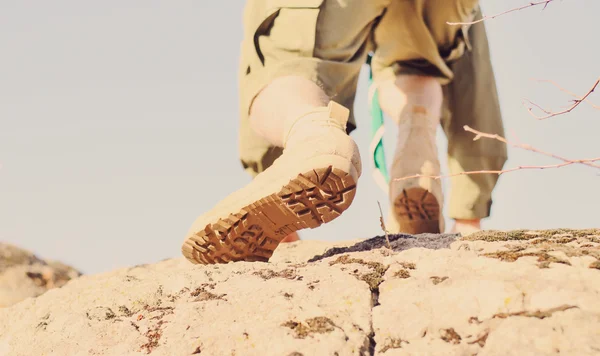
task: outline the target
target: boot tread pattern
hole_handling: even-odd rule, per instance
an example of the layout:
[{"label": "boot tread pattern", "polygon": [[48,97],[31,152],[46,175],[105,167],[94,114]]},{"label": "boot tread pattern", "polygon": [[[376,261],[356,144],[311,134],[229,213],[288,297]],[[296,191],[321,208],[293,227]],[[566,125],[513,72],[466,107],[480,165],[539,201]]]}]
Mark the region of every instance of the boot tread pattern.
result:
[{"label": "boot tread pattern", "polygon": [[222,218],[189,237],[182,246],[182,253],[190,262],[198,264],[212,264],[239,261],[268,261],[283,238],[294,231],[306,228],[315,228],[340,216],[352,203],[356,190],[356,183],[350,174],[330,166],[325,168],[317,169],[299,175],[281,188],[279,192],[267,196],[248,205],[239,211]]}]

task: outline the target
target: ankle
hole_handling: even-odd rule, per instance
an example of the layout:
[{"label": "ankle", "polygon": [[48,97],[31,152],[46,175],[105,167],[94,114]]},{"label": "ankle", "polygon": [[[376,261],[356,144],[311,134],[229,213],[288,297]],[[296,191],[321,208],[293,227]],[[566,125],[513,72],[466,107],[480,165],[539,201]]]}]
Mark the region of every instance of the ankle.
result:
[{"label": "ankle", "polygon": [[281,239],[281,243],[292,243],[300,240],[299,234],[296,232],[292,232],[294,233],[288,234],[282,241]]},{"label": "ankle", "polygon": [[481,219],[455,219],[455,221],[457,224],[461,224],[475,226],[480,226],[481,224]]},{"label": "ankle", "polygon": [[259,135],[265,139],[274,146],[283,147],[283,135],[285,122],[296,118],[311,110],[328,105],[329,98],[323,90],[315,83],[305,78],[298,76],[286,76],[277,78],[270,83],[258,93],[251,106],[249,114],[249,120],[251,128]]},{"label": "ankle", "polygon": [[463,235],[467,235],[481,230],[481,219],[455,219],[455,223],[453,228],[451,232],[456,233],[460,233]]},{"label": "ankle", "polygon": [[319,107],[313,108],[296,117],[286,120],[284,124],[283,143],[284,148],[290,147],[299,142],[305,141],[316,137],[320,137],[341,131],[345,136],[349,110],[344,107],[334,102],[330,102],[327,107]]}]

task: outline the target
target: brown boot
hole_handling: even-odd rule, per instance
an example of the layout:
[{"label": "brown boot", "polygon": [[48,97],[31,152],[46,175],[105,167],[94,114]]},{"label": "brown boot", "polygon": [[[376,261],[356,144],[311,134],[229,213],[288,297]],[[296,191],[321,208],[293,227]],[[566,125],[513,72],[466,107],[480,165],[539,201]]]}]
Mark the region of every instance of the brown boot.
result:
[{"label": "brown boot", "polygon": [[440,164],[437,156],[436,137],[436,130],[440,120],[428,114],[427,109],[414,105],[411,112],[403,116],[399,124],[398,143],[391,169],[390,198],[392,215],[394,220],[390,225],[397,230],[391,232],[399,232],[412,234],[444,232],[444,220],[442,214],[443,199],[441,181],[423,177],[395,181],[395,179],[414,175],[436,176],[440,174]]},{"label": "brown boot", "polygon": [[331,102],[328,107],[312,111],[292,123],[286,130],[283,155],[246,186],[227,197],[211,210],[197,219],[193,224],[182,247],[182,253],[190,262],[204,264],[225,263],[233,261],[267,261],[283,238],[295,231],[306,228],[315,228],[336,218],[349,207],[354,198],[357,181],[361,173],[360,154],[355,143],[345,132],[349,111],[341,105]]}]

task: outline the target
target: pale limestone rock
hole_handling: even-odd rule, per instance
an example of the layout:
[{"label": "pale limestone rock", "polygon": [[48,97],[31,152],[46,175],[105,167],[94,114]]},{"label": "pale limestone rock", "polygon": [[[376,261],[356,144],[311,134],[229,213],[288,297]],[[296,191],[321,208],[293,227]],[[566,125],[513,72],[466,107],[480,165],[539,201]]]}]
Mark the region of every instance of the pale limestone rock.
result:
[{"label": "pale limestone rock", "polygon": [[[548,238],[531,231],[519,241],[474,241],[460,240],[453,243],[450,250],[436,250],[414,249],[401,252],[396,255],[380,287],[379,305],[373,308],[373,321],[377,351],[385,355],[559,355],[600,355],[600,272],[595,265],[600,258],[600,249],[596,239],[600,233],[597,229],[578,236],[574,233],[551,234]],[[412,263],[413,269],[402,268],[399,263]],[[479,238],[471,235],[469,239]]]},{"label": "pale limestone rock", "polygon": [[181,258],[147,266],[137,267],[94,276],[84,276],[72,282],[65,288],[51,291],[38,298],[25,301],[15,308],[0,311],[0,347],[10,350],[7,355],[31,355],[31,344],[36,345],[34,354],[57,355],[127,355],[151,353],[155,355],[190,355],[197,351],[207,355],[286,355],[298,352],[305,354],[326,353],[357,354],[369,347],[371,292],[365,283],[336,268],[326,268],[322,262],[305,266],[278,265],[259,263],[242,263],[214,266],[195,266]]},{"label": "pale limestone rock", "polygon": [[50,289],[60,287],[67,283],[71,279],[78,277],[81,273],[70,267],[58,262],[42,260],[33,254],[24,250],[8,244],[0,243],[0,308],[10,306],[30,297],[36,297],[44,293]]},{"label": "pale limestone rock", "polygon": [[384,247],[384,238],[369,239],[356,245],[330,250],[324,256],[310,257],[325,252],[325,244],[305,241],[282,247],[271,263],[239,263],[211,266],[192,265],[182,259],[168,260],[153,265],[133,267],[93,276],[83,276],[60,288],[0,311],[0,355],[196,355],[490,355],[600,355],[600,234],[599,230],[579,231],[561,230],[552,232],[515,233],[509,236],[498,233],[476,234],[455,241],[455,236],[422,236],[410,239],[400,236],[390,236],[394,252]]},{"label": "pale limestone rock", "polygon": [[356,239],[354,240],[337,242],[333,243],[324,241],[310,240],[303,240],[296,242],[282,244],[278,246],[270,260],[270,262],[275,263],[281,262],[288,263],[297,263],[304,262],[317,255],[320,255],[324,253],[329,249],[333,247],[345,247],[353,245],[363,240]]}]

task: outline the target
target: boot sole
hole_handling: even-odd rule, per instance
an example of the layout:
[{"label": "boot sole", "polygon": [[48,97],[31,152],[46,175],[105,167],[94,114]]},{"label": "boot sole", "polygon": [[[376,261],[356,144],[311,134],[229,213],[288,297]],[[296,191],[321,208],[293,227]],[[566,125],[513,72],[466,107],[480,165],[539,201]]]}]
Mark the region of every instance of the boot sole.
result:
[{"label": "boot sole", "polygon": [[350,174],[339,169],[329,166],[304,172],[288,182],[279,192],[271,194],[207,226],[188,238],[182,246],[182,253],[190,262],[198,264],[211,264],[241,261],[268,261],[283,238],[294,231],[307,228],[315,228],[336,218],[352,204],[356,190],[356,179]]},{"label": "boot sole", "polygon": [[402,192],[396,199],[394,203],[394,213],[396,218],[400,225],[401,232],[410,234],[433,233],[440,233],[440,226],[439,219],[440,207],[436,198],[428,190],[421,188],[410,188]]}]

